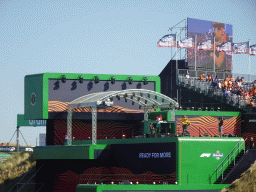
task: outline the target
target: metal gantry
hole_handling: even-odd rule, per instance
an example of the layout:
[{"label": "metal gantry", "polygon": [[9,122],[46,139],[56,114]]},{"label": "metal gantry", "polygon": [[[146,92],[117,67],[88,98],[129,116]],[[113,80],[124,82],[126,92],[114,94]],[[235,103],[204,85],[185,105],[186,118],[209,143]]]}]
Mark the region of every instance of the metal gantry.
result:
[{"label": "metal gantry", "polygon": [[178,103],[172,99],[167,96],[157,92],[149,90],[143,89],[129,89],[127,90],[117,91],[103,92],[95,93],[83,96],[69,103],[68,107],[67,126],[67,137],[68,139],[67,144],[72,146],[72,109],[82,107],[90,107],[92,111],[92,144],[96,146],[97,140],[97,106],[102,107],[109,107],[113,105],[113,97],[124,98],[140,105],[144,107],[144,121],[148,121],[148,114],[150,109],[155,109],[159,108],[161,109],[165,108],[172,109],[178,108]]}]

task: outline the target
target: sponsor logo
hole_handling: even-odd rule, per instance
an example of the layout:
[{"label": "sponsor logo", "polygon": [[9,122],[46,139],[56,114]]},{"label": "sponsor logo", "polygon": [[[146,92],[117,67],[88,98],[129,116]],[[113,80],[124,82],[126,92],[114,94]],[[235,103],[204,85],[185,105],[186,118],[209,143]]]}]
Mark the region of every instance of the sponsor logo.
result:
[{"label": "sponsor logo", "polygon": [[200,157],[210,157],[211,153],[202,153]]},{"label": "sponsor logo", "polygon": [[216,157],[217,161],[218,160],[221,158],[219,157],[223,157],[223,153],[219,153],[221,152],[218,150],[215,152],[217,153],[213,153],[213,157]]},{"label": "sponsor logo", "polygon": [[0,151],[7,151],[11,152],[15,150],[15,147],[11,147],[5,148],[6,147],[2,147],[1,146]]},{"label": "sponsor logo", "polygon": [[36,103],[36,95],[37,94],[33,93],[31,95],[31,104],[33,107]]}]

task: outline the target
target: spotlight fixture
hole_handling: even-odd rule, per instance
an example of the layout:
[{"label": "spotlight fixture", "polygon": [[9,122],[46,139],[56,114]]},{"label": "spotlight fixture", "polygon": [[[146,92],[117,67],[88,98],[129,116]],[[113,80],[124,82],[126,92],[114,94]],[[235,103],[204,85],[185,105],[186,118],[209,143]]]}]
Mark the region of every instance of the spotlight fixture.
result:
[{"label": "spotlight fixture", "polygon": [[83,77],[81,75],[79,78],[79,83],[83,83]]},{"label": "spotlight fixture", "polygon": [[116,95],[116,97],[119,101],[120,100],[120,96],[118,95]]},{"label": "spotlight fixture", "polygon": [[66,81],[66,76],[64,75],[63,74],[61,79],[62,83],[65,83]]},{"label": "spotlight fixture", "polygon": [[97,76],[95,76],[94,79],[95,84],[99,83],[99,77]]},{"label": "spotlight fixture", "polygon": [[132,105],[134,105],[134,101],[132,101]]},{"label": "spotlight fixture", "polygon": [[143,97],[143,93],[140,93],[140,96]]},{"label": "spotlight fixture", "polygon": [[133,97],[135,97],[135,93],[132,93]]},{"label": "spotlight fixture", "polygon": [[111,78],[111,84],[114,84],[115,82],[115,77],[113,75]]},{"label": "spotlight fixture", "polygon": [[132,77],[129,77],[128,82],[130,85],[134,82],[133,81]]},{"label": "spotlight fixture", "polygon": [[150,98],[150,94],[148,94],[148,98]]},{"label": "spotlight fixture", "polygon": [[140,109],[143,107],[140,105],[139,108]]},{"label": "spotlight fixture", "polygon": [[124,95],[124,98],[128,97],[128,94],[126,92]]},{"label": "spotlight fixture", "polygon": [[147,80],[148,80],[145,76],[143,80],[144,82],[143,81],[144,85],[147,85],[148,84]]},{"label": "spotlight fixture", "polygon": [[110,101],[113,101],[113,97],[112,98],[111,96]]},{"label": "spotlight fixture", "polygon": [[145,100],[145,104],[147,104],[147,100]]}]

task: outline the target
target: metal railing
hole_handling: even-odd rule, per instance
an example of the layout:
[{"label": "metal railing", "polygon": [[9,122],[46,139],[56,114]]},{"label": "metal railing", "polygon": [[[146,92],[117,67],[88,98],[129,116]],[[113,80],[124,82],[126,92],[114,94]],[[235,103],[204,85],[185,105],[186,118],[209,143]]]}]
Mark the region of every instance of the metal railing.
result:
[{"label": "metal railing", "polygon": [[[239,97],[238,95],[234,94],[224,94],[223,90],[215,86],[213,86],[211,81],[201,81],[197,79],[193,78],[187,78],[181,75],[179,75],[178,79],[180,85],[188,88],[211,97],[213,97],[233,106],[243,109],[243,108],[247,110],[251,110],[250,108],[246,108],[246,107],[248,100],[243,97]],[[245,82],[241,87],[245,90],[254,88],[253,87],[253,83],[251,82]]]},{"label": "metal railing", "polygon": [[[233,156],[234,167],[235,165],[236,153],[238,150],[237,156],[241,151],[241,147],[243,144],[244,152],[245,155],[245,141],[248,139],[246,138],[243,142],[242,140],[238,141],[238,142],[231,150],[222,161],[217,167],[214,171],[214,173],[210,176],[209,181],[210,184],[212,184],[211,182],[212,178],[216,172],[216,182],[220,176],[221,173],[222,177],[222,182],[224,178],[223,179],[223,174],[226,168],[232,163],[231,160],[232,162],[232,158]],[[238,147],[235,151],[235,149],[237,146],[238,144]],[[226,167],[227,162],[228,164]],[[214,180],[213,184],[215,182]],[[242,143],[240,142],[242,141]]]}]

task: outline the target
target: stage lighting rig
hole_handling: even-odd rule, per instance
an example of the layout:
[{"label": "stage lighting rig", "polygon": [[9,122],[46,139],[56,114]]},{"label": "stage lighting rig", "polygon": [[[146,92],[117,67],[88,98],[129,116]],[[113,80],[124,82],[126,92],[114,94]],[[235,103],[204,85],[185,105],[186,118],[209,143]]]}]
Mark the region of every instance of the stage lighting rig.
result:
[{"label": "stage lighting rig", "polygon": [[66,81],[66,76],[64,75],[63,74],[61,79],[62,83],[65,83]]},{"label": "stage lighting rig", "polygon": [[131,77],[129,77],[128,82],[130,85],[133,83],[133,78]]},{"label": "stage lighting rig", "polygon": [[114,84],[115,82],[115,77],[113,77],[115,76],[111,77],[111,84]]},{"label": "stage lighting rig", "polygon": [[81,75],[79,78],[79,82],[82,83],[83,83],[83,77]]},{"label": "stage lighting rig", "polygon": [[143,80],[144,82],[143,81],[144,85],[147,85],[148,84],[147,80],[148,80],[145,76]]},{"label": "stage lighting rig", "polygon": [[95,84],[99,83],[99,77],[97,76],[95,76],[94,79]]}]

